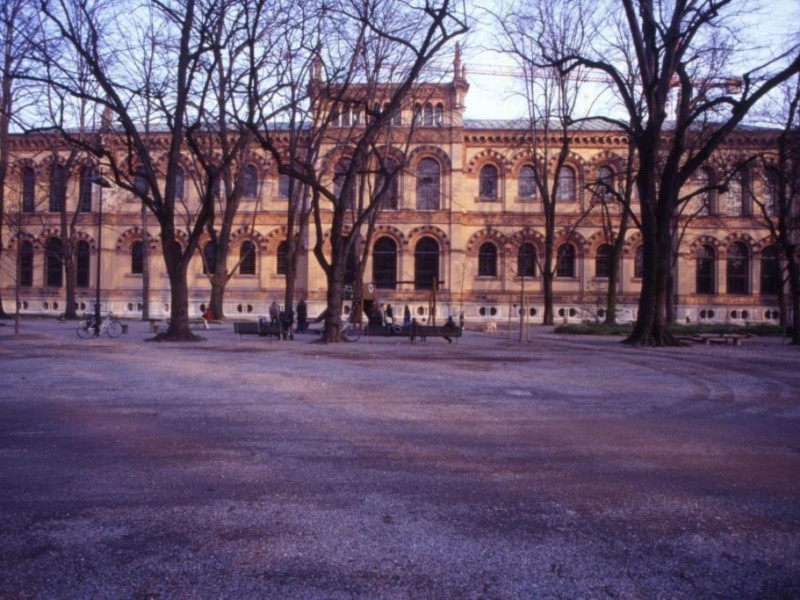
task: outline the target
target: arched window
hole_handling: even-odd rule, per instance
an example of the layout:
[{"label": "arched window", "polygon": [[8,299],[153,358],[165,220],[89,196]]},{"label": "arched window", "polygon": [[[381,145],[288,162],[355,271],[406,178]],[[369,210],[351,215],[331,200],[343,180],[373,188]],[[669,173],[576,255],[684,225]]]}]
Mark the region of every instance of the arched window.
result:
[{"label": "arched window", "polygon": [[185,187],[185,173],[183,167],[178,167],[176,174],[176,198],[180,200],[184,199]]},{"label": "arched window", "polygon": [[727,216],[737,217],[749,216],[750,212],[750,201],[749,188],[750,184],[749,177],[749,172],[745,169],[740,169],[731,179],[728,184],[727,201]]},{"label": "arched window", "polygon": [[210,274],[216,272],[216,252],[213,243],[209,242],[203,246],[203,274]]},{"label": "arched window", "polygon": [[574,201],[577,199],[576,192],[576,177],[574,169],[569,166],[565,165],[561,167],[558,173],[558,188],[556,198],[557,201]]},{"label": "arched window", "polygon": [[596,253],[595,268],[595,277],[600,278],[609,278],[611,275],[611,269],[613,253],[613,247],[609,244],[601,244],[597,249]]},{"label": "arched window", "polygon": [[598,168],[595,174],[595,194],[598,199],[604,202],[611,202],[614,200],[615,182],[615,175],[613,169],[607,165],[603,165]]},{"label": "arched window", "polygon": [[134,241],[131,245],[130,249],[131,263],[131,273],[139,275],[144,273],[144,246],[142,241]]},{"label": "arched window", "polygon": [[537,256],[535,247],[531,242],[526,242],[521,244],[518,250],[517,261],[517,272],[520,277],[536,277],[536,260]]},{"label": "arched window", "polygon": [[61,241],[57,238],[49,238],[46,243],[45,250],[45,259],[44,263],[45,271],[45,285],[48,287],[60,288],[63,284],[63,251]]},{"label": "arched window", "polygon": [[557,257],[557,262],[556,273],[557,277],[568,278],[575,278],[575,260],[576,256],[575,247],[569,243],[565,243],[558,246]]},{"label": "arched window", "polygon": [[497,266],[498,258],[497,246],[494,243],[486,242],[480,245],[478,256],[478,275],[484,277],[496,277],[498,272]]},{"label": "arched window", "polygon": [[773,245],[763,249],[761,253],[761,266],[760,293],[763,295],[778,295],[782,286],[782,278],[779,254],[777,247]]},{"label": "arched window", "polygon": [[247,164],[244,169],[242,187],[242,195],[246,198],[256,198],[258,194],[259,181],[258,178],[258,170],[253,164]]},{"label": "arched window", "polygon": [[440,168],[439,164],[436,160],[429,158],[423,158],[419,163],[417,167],[417,186],[416,193],[418,210],[438,210],[440,199]]},{"label": "arched window", "polygon": [[702,245],[697,252],[696,265],[696,293],[710,295],[715,293],[715,269],[716,255],[713,247],[709,245]]},{"label": "arched window", "polygon": [[727,259],[727,293],[744,295],[749,294],[749,254],[747,246],[739,241],[729,245]]},{"label": "arched window", "polygon": [[422,106],[419,104],[414,104],[414,110],[413,121],[415,125],[422,125]]},{"label": "arched window", "polygon": [[397,246],[395,242],[392,238],[384,236],[378,239],[373,246],[373,261],[372,278],[376,287],[380,289],[396,289],[397,277]]},{"label": "arched window", "polygon": [[78,212],[91,212],[92,208],[92,198],[93,184],[92,180],[94,176],[93,170],[89,167],[85,166],[80,169],[79,185]]},{"label": "arched window", "polygon": [[291,184],[292,180],[288,175],[280,174],[278,182],[279,182],[278,189],[278,197],[283,198],[289,198],[291,191]]},{"label": "arched window", "polygon": [[31,167],[23,167],[21,174],[22,204],[22,213],[33,213],[35,210],[35,170]]},{"label": "arched window", "polygon": [[439,245],[437,241],[430,237],[423,237],[417,244],[415,248],[414,284],[416,290],[428,290],[433,289],[434,282],[438,282],[439,276]]},{"label": "arched window", "polygon": [[498,198],[498,170],[494,165],[488,164],[481,168],[479,176],[479,196],[484,199],[489,199],[494,200]]},{"label": "arched window", "polygon": [[59,164],[56,164],[51,167],[50,180],[49,212],[61,212],[66,195],[67,177],[67,171],[65,167]]},{"label": "arched window", "polygon": [[33,283],[33,267],[34,259],[33,244],[28,241],[23,241],[20,246],[19,269],[19,282],[20,286],[25,288],[32,287]]},{"label": "arched window", "polygon": [[710,189],[715,183],[713,172],[708,168],[701,168],[697,173],[695,177],[697,188],[703,190],[705,187],[705,191],[698,195],[699,200],[698,213],[699,216],[708,216],[716,213],[716,190]]},{"label": "arched window", "polygon": [[766,171],[765,176],[765,197],[764,206],[767,216],[773,216],[778,214],[779,210],[778,203],[779,205],[780,180],[781,182],[780,174],[777,170],[771,168]]},{"label": "arched window", "polygon": [[244,240],[240,246],[240,258],[239,273],[242,275],[256,275],[256,251],[254,243],[249,240]]},{"label": "arched window", "polygon": [[643,262],[643,246],[639,245],[634,252],[634,273],[633,277],[636,278],[641,279],[643,276],[644,267]]},{"label": "arched window", "polygon": [[76,288],[88,288],[90,284],[90,248],[88,243],[84,241],[79,241],[76,245],[75,251],[76,265]]},{"label": "arched window", "polygon": [[[382,209],[396,210],[398,207],[400,170],[394,160],[387,159],[377,165],[378,171],[375,182],[375,188],[374,193],[376,197],[381,193],[380,204]],[[385,182],[388,176],[388,183]]]},{"label": "arched window", "polygon": [[442,103],[438,103],[435,107],[435,113],[434,115],[435,125],[440,126],[444,126],[444,106]]},{"label": "arched window", "polygon": [[349,198],[342,198],[343,189],[347,176],[348,171],[350,167],[350,159],[342,159],[337,162],[334,171],[333,182],[334,190],[334,194],[338,200],[351,201],[355,198],[355,189],[350,189]]},{"label": "arched window", "polygon": [[518,197],[522,200],[533,200],[537,197],[536,176],[534,167],[530,165],[524,165],[519,169],[518,180]]},{"label": "arched window", "polygon": [[277,248],[277,262],[276,266],[277,274],[284,275],[288,272],[289,256],[289,243],[285,240],[280,242]]},{"label": "arched window", "polygon": [[429,127],[433,126],[434,122],[433,107],[431,103],[426,103],[424,107],[424,125]]}]

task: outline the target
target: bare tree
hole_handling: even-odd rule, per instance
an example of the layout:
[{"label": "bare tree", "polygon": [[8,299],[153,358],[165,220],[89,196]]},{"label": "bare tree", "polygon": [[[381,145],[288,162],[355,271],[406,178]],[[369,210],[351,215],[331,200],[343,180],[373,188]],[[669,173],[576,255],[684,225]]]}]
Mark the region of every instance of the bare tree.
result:
[{"label": "bare tree", "polygon": [[[338,0],[320,3],[300,3],[295,6],[296,28],[285,38],[283,71],[275,74],[283,83],[283,93],[265,98],[254,85],[253,92],[261,114],[250,126],[262,146],[271,154],[281,173],[288,176],[306,189],[315,231],[314,254],[326,274],[327,284],[326,342],[339,342],[347,258],[366,251],[370,225],[403,165],[386,154],[385,147],[397,147],[394,122],[419,84],[428,64],[449,42],[466,31],[466,14],[450,0],[435,3],[367,0]],[[376,181],[371,194],[365,179]],[[402,135],[407,136],[413,128],[404,127]],[[357,270],[363,279],[363,260]],[[358,282],[353,289],[360,294]]]},{"label": "bare tree", "polygon": [[[76,139],[64,125],[59,127],[66,140],[98,157],[109,171],[116,185],[136,195],[155,217],[160,227],[161,249],[170,283],[170,321],[168,330],[159,339],[178,341],[195,339],[189,330],[187,270],[213,210],[213,197],[223,164],[207,171],[205,192],[187,228],[184,244],[177,239],[181,201],[179,194],[182,155],[194,135],[202,135],[204,107],[215,99],[209,88],[211,81],[207,67],[213,63],[214,29],[226,7],[224,0],[152,1],[136,7],[136,18],[153,25],[147,31],[157,31],[157,45],[148,37],[131,35],[130,18],[122,19],[119,10],[130,10],[112,2],[87,3],[82,0],[40,0],[40,8],[48,27],[81,58],[97,88],[97,93],[88,92],[75,84],[76,75],[67,65],[54,63],[52,54],[45,54],[43,60],[55,74],[42,82],[70,96],[101,106],[108,116],[100,137],[89,140]],[[152,59],[151,52],[155,54],[152,78],[141,82],[139,65]]]},{"label": "bare tree", "polygon": [[[621,5],[634,54],[629,62],[635,65],[637,84],[632,91],[619,66],[626,63],[613,48],[598,38],[591,53],[571,53],[567,51],[552,57],[552,62],[564,70],[589,69],[602,73],[610,79],[626,119],[606,118],[608,122],[625,130],[636,147],[638,163],[637,186],[643,241],[643,279],[636,324],[626,343],[637,345],[674,345],[679,343],[669,331],[666,312],[669,281],[673,260],[676,220],[681,188],[746,117],[749,111],[774,88],[800,70],[800,56],[796,45],[781,56],[781,61],[772,60],[738,75],[739,86],[719,86],[722,68],[732,68],[736,52],[747,51],[737,37],[729,34],[727,19],[733,16],[734,4],[731,0],[652,2],[641,0],[622,0]],[[670,102],[674,92],[678,95],[672,122],[668,122]]]},{"label": "bare tree", "polygon": [[570,48],[577,52],[587,44],[589,14],[582,14],[559,2],[548,1],[544,2],[526,2],[506,14],[492,13],[502,34],[499,38],[500,51],[513,57],[524,75],[524,88],[523,93],[527,108],[527,126],[526,147],[531,153],[531,166],[534,171],[536,195],[541,198],[544,220],[544,256],[539,262],[542,275],[544,302],[543,324],[554,324],[554,282],[560,257],[555,246],[557,213],[560,208],[580,200],[581,190],[576,173],[568,164],[572,144],[573,126],[585,113],[579,114],[578,102],[585,79],[579,71],[562,71],[547,60],[563,48]]},{"label": "bare tree", "polygon": [[781,286],[776,291],[782,299],[784,281],[788,282],[791,310],[791,344],[800,346],[800,251],[800,156],[800,76],[796,76],[782,86],[774,107],[774,116],[780,115],[781,128],[777,140],[776,151],[762,154],[760,158],[765,173],[766,200],[755,199],[758,211],[769,229],[780,250],[783,269],[778,267],[776,275]]},{"label": "bare tree", "polygon": [[[10,159],[9,148],[9,135],[16,111],[25,109],[30,103],[29,90],[20,88],[24,81],[23,75],[31,66],[29,59],[30,51],[30,40],[36,27],[34,0],[6,0],[0,7],[0,75],[0,222],[3,222],[6,207],[5,194]],[[0,260],[4,250],[3,233],[0,227]],[[0,318],[8,317],[0,296]]]}]

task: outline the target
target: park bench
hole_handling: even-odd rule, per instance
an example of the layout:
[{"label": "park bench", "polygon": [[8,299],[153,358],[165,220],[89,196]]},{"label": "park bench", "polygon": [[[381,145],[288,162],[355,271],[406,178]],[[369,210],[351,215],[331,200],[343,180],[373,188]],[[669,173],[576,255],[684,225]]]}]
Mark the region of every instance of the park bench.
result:
[{"label": "park bench", "polygon": [[257,335],[261,337],[273,336],[279,338],[283,336],[287,333],[286,329],[282,328],[280,323],[271,322],[264,320],[256,321],[241,321],[233,322],[234,333],[238,335]]},{"label": "park bench", "polygon": [[744,339],[748,336],[740,334],[695,334],[697,335],[684,336],[680,338],[681,340],[709,345],[732,345],[737,347],[741,347]]},{"label": "park bench", "polygon": [[462,336],[463,331],[461,327],[452,327],[429,325],[420,325],[411,323],[413,324],[406,330],[412,342],[416,338],[440,337],[455,338],[463,337]]}]

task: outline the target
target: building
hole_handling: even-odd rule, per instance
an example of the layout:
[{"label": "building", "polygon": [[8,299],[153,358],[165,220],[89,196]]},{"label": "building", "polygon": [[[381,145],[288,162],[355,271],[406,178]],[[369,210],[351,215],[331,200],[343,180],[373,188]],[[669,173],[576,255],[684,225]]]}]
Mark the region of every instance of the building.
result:
[{"label": "building", "polygon": [[[457,58],[453,82],[427,85],[423,101],[410,103],[396,119],[400,129],[415,119],[417,124],[396,189],[379,218],[365,277],[372,285],[379,300],[401,306],[408,304],[419,318],[429,318],[431,281],[438,281],[436,318],[463,311],[468,322],[517,321],[521,309],[534,323],[540,320],[543,308],[541,268],[544,239],[544,210],[534,182],[532,133],[526,122],[503,120],[466,120],[462,117],[469,86]],[[62,226],[74,228],[78,311],[93,310],[101,198],[102,202],[101,290],[104,307],[123,317],[141,318],[143,260],[150,261],[150,316],[162,317],[169,313],[169,290],[154,218],[143,217],[140,205],[130,193],[90,185],[79,162],[67,173],[66,151],[50,133],[12,136],[1,285],[6,311],[13,311],[17,264],[22,314],[58,315],[65,310],[64,273],[60,259]],[[676,316],[680,322],[778,322],[779,255],[762,220],[759,202],[771,209],[771,175],[755,167],[740,170],[724,191],[699,194],[688,205],[680,239],[674,277]],[[596,204],[596,181],[617,180],[627,144],[622,134],[591,123],[573,132],[570,154],[561,173],[556,230],[559,253],[554,289],[556,318],[573,322],[603,318],[611,242]],[[226,290],[226,317],[264,316],[271,301],[283,298],[286,251],[285,236],[288,186],[266,155],[256,151],[246,166],[244,200],[232,238],[231,268],[236,270]],[[639,232],[628,230],[619,282],[619,321],[635,320],[642,272]],[[297,292],[307,297],[311,315],[324,309],[325,277],[309,249],[300,261]],[[721,152],[731,163],[774,142],[772,132],[740,129]],[[199,314],[209,298],[210,286],[204,272],[207,264],[199,254],[189,272],[190,314]],[[362,116],[345,106],[336,115],[338,126],[351,128]],[[692,182],[696,190],[721,176],[711,165]],[[190,205],[195,194],[188,169],[180,193]],[[65,185],[70,223],[61,217],[60,188]]]}]

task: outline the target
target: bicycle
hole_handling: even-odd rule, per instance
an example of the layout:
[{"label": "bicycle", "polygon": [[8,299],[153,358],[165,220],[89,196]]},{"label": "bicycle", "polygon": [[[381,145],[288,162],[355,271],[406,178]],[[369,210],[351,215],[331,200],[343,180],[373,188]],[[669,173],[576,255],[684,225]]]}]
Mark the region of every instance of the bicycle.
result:
[{"label": "bicycle", "polygon": [[100,324],[99,332],[97,331],[94,316],[90,315],[85,315],[83,320],[80,321],[76,330],[78,337],[82,339],[89,339],[97,334],[101,336],[104,332],[109,338],[115,338],[121,335],[123,328],[119,320],[114,317],[113,312],[109,312]]}]

